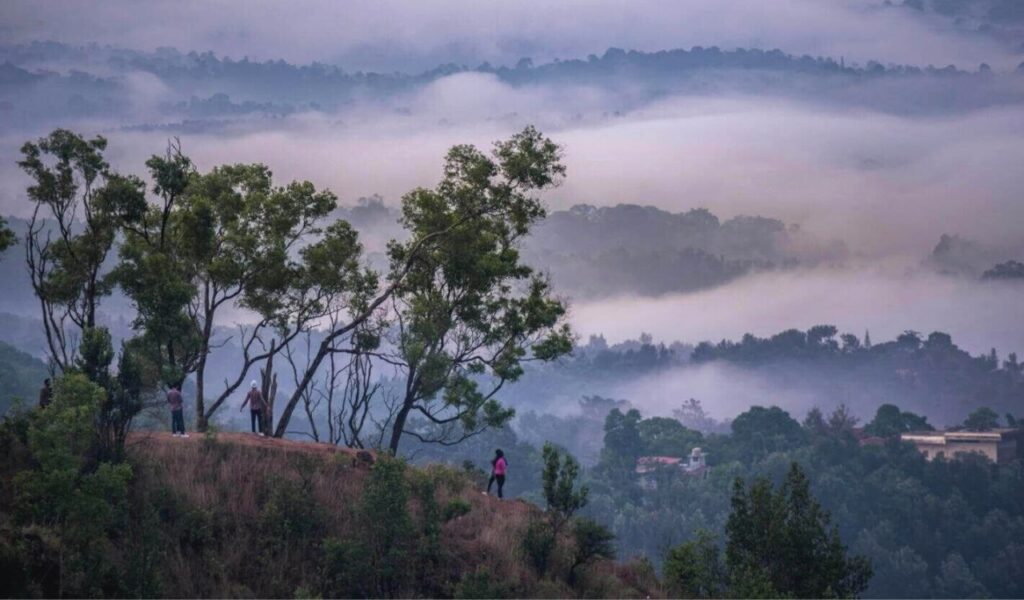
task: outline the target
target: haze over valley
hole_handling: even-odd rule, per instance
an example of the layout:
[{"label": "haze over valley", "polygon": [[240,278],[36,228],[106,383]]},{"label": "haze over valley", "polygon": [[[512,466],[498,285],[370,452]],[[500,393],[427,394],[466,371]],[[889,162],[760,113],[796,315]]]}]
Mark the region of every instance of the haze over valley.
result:
[{"label": "haze over valley", "polygon": [[[1,477],[0,514],[0,566],[18,575],[0,583],[0,596],[529,597],[1021,597],[1024,587],[1024,269],[1024,4],[1015,0],[787,0],[438,2],[95,2],[11,0],[0,6],[0,445],[12,458]],[[967,438],[981,450],[929,456],[927,448]],[[761,501],[793,513],[777,522],[755,523]],[[744,535],[770,527],[791,553]],[[208,504],[211,498],[230,498],[238,512]]]}]

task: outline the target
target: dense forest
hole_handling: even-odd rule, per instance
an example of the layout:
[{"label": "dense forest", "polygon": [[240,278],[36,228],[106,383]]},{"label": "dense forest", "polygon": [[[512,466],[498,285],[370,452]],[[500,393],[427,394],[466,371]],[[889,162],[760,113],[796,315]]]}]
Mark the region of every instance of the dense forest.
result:
[{"label": "dense forest", "polygon": [[[723,428],[706,417],[698,402],[681,406],[674,418],[644,416],[624,403],[594,397],[586,400],[584,418],[601,423],[603,438],[596,463],[583,471],[591,502],[582,513],[609,526],[621,556],[652,556],[669,578],[671,557],[680,553],[678,544],[691,545],[717,556],[728,538],[730,511],[735,511],[735,478],[752,481],[762,477],[781,485],[794,462],[800,465],[810,482],[810,490],[831,517],[849,550],[869,559],[873,572],[865,597],[1015,597],[1021,593],[1020,536],[1024,531],[1024,469],[1020,460],[999,467],[980,457],[962,455],[954,460],[926,461],[912,445],[899,443],[900,432],[931,428],[926,418],[892,405],[879,406],[873,418],[860,423],[844,406],[829,414],[814,408],[800,423],[779,407],[752,407]],[[538,434],[530,429],[542,423],[565,440],[573,440],[576,419],[561,419],[548,415],[523,427],[525,432],[491,431],[455,449],[418,448],[418,462],[474,460],[494,447],[504,448],[514,468],[508,489],[532,499],[541,498],[541,480],[534,474],[541,461],[537,446],[525,440]],[[703,449],[709,468],[703,477],[689,476],[670,466],[642,476],[634,468],[641,455],[687,457],[695,446]],[[1004,426],[1014,415],[1002,418],[984,408],[961,419],[995,419]],[[713,597],[727,588],[717,584],[700,592],[684,586],[695,597]],[[719,562],[696,560],[714,578]],[[701,423],[718,428],[716,433],[703,433],[695,427]],[[875,436],[872,443],[862,444],[865,435]],[[596,415],[603,409],[609,410],[601,420]]]}]

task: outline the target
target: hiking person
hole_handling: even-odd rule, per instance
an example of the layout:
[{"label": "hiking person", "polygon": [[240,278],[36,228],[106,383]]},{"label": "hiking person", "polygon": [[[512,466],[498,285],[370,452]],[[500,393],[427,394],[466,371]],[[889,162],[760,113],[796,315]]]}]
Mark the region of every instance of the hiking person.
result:
[{"label": "hiking person", "polygon": [[493,483],[497,482],[497,490],[499,498],[503,498],[503,487],[505,482],[507,466],[507,462],[501,449],[497,449],[494,457],[491,462],[492,466],[492,472],[490,477],[485,495],[489,494]]},{"label": "hiking person", "polygon": [[51,402],[52,396],[51,380],[47,377],[44,381],[39,393],[39,408],[45,408],[49,406]]},{"label": "hiking person", "polygon": [[264,437],[262,416],[265,405],[265,401],[261,392],[258,388],[257,381],[253,380],[249,391],[246,396],[245,400],[240,408],[240,413],[248,403],[250,409],[251,427],[252,433],[256,433]]},{"label": "hiking person", "polygon": [[172,420],[172,434],[177,437],[178,436],[185,438],[189,437],[185,430],[183,411],[183,398],[180,389],[180,384],[172,384],[166,395],[167,401],[171,408]]}]

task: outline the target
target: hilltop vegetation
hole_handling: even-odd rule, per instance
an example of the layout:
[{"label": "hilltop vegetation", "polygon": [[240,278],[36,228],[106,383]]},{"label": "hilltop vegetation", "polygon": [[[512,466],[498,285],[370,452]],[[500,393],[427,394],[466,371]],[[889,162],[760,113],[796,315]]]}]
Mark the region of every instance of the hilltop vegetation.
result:
[{"label": "hilltop vegetation", "polygon": [[[528,527],[542,522],[542,510],[518,501],[501,502],[481,495],[472,474],[442,467],[414,470],[398,460],[319,445],[211,434],[185,440],[161,434],[141,434],[130,439],[126,463],[115,464],[91,458],[89,422],[75,420],[89,414],[88,383],[68,380],[59,383],[54,405],[46,413],[32,412],[5,419],[0,430],[0,447],[8,458],[0,469],[0,563],[5,574],[0,589],[3,597],[244,597],[479,597],[593,594],[637,597],[651,592],[632,587],[647,577],[648,585],[657,586],[655,578],[628,566],[587,559],[576,566],[572,588],[562,574],[562,561],[575,552],[569,531],[559,535],[549,569],[539,575],[518,545]],[[61,439],[74,430],[85,440],[70,448]]]}]

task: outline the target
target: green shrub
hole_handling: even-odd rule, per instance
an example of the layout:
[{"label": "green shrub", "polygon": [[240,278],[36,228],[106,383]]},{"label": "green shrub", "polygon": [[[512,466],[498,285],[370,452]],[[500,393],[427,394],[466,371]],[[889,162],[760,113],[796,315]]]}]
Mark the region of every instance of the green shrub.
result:
[{"label": "green shrub", "polygon": [[497,580],[486,567],[480,566],[476,571],[465,574],[455,589],[454,597],[458,599],[474,599],[507,598],[515,597],[513,587],[507,583]]},{"label": "green shrub", "polygon": [[321,570],[321,596],[331,598],[342,598],[363,597],[367,596],[370,582],[366,569],[369,568],[366,558],[366,549],[356,541],[328,538],[323,541],[323,564]]},{"label": "green shrub", "polygon": [[365,529],[364,533],[371,584],[368,595],[375,597],[398,596],[408,592],[414,570],[412,545],[416,539],[416,534],[408,508],[410,490],[406,477],[406,467],[404,462],[396,458],[381,456],[374,465],[364,487],[360,508],[360,523]]},{"label": "green shrub", "polygon": [[543,576],[547,571],[556,543],[556,537],[548,522],[538,520],[530,523],[524,533],[522,547],[527,561],[539,576]]},{"label": "green shrub", "polygon": [[575,584],[578,569],[600,559],[614,559],[615,553],[613,544],[614,536],[609,530],[602,525],[590,519],[578,518],[573,522],[572,529],[573,548],[569,573],[569,584]]},{"label": "green shrub", "polygon": [[462,498],[454,498],[449,501],[444,508],[442,518],[445,523],[459,517],[463,516],[469,513],[472,508],[470,503],[466,500]]}]

